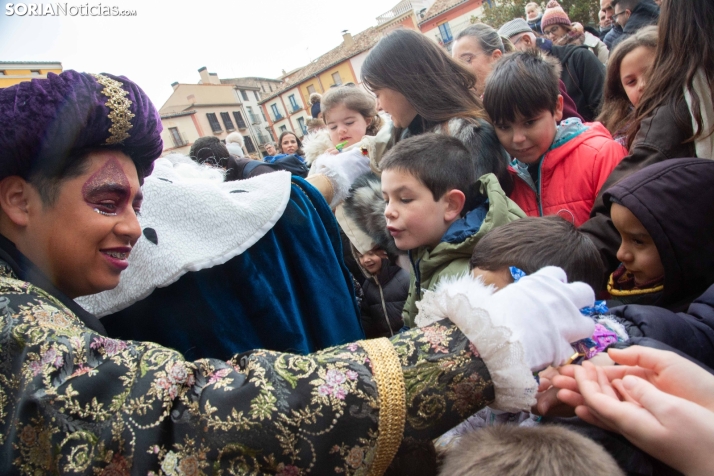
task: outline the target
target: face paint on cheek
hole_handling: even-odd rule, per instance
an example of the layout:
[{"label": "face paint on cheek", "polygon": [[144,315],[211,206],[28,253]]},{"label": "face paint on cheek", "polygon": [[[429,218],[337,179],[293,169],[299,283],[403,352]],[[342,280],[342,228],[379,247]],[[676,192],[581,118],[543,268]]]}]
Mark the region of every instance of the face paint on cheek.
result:
[{"label": "face paint on cheek", "polygon": [[125,204],[130,195],[131,187],[129,181],[120,164],[116,158],[111,158],[83,184],[82,193],[84,200],[98,213],[104,215],[116,215]]}]

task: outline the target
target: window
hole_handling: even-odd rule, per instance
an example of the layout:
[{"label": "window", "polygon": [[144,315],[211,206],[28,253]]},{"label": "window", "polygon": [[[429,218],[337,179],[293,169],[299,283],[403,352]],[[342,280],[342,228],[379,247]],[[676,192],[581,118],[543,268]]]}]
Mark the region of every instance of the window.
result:
[{"label": "window", "polygon": [[447,22],[440,25],[439,26],[439,31],[443,42],[446,43],[451,42],[453,39],[450,27],[448,23],[449,22]]},{"label": "window", "polygon": [[300,107],[297,103],[296,99],[294,94],[289,96],[289,100],[292,111],[295,112],[299,110],[301,108]]},{"label": "window", "polygon": [[215,113],[207,113],[206,115],[209,122],[211,128],[214,133],[222,132],[222,129],[220,124],[217,118]]},{"label": "window", "polygon": [[282,119],[282,117],[277,107],[277,104],[273,104],[270,106],[273,113],[274,117],[276,121],[280,119]]},{"label": "window", "polygon": [[170,127],[169,131],[171,135],[174,146],[175,147],[180,147],[186,145],[187,145],[187,141],[186,141],[182,138],[180,133],[176,127]]},{"label": "window", "polygon": [[264,122],[267,122],[267,120],[265,116],[263,108],[259,108],[262,118]]},{"label": "window", "polygon": [[253,90],[256,101],[260,101],[260,95],[259,97],[258,91],[254,91]]},{"label": "window", "polygon": [[265,88],[263,83],[261,83],[261,89],[264,93],[265,92]]},{"label": "window", "polygon": [[249,153],[255,153],[256,149],[250,136],[244,136],[244,141],[246,149]]},{"label": "window", "polygon": [[303,135],[306,135],[307,133],[307,129],[305,123],[305,121],[303,117],[301,117],[297,119],[297,120],[299,127],[301,130]]},{"label": "window", "polygon": [[6,76],[6,72],[2,70],[0,70],[0,76]]},{"label": "window", "polygon": [[270,92],[273,92],[272,84],[270,82],[269,84]]},{"label": "window", "polygon": [[31,70],[31,76],[41,76],[41,71],[39,70]]},{"label": "window", "polygon": [[307,88],[309,94],[311,94],[316,93],[316,89],[315,89],[314,85],[309,85]]},{"label": "window", "polygon": [[285,132],[287,131],[287,126],[285,125],[281,125],[279,129],[282,132],[280,133]]},{"label": "window", "polygon": [[275,142],[274,141],[276,140],[274,135],[272,129],[268,128],[266,128],[271,141]]},{"label": "window", "polygon": [[248,96],[246,91],[241,89],[240,91],[242,99],[245,101],[248,101]]},{"label": "window", "polygon": [[242,116],[241,112],[237,111],[234,111],[233,114],[236,121],[236,123],[239,129],[246,129],[246,124],[243,117]]},{"label": "window", "polygon": [[228,112],[223,112],[221,114],[220,112],[221,118],[226,129],[226,131],[231,131],[235,130],[235,128]]},{"label": "window", "polygon": [[336,72],[331,75],[334,82],[334,84],[338,86],[342,84],[341,78],[339,74],[339,72]]}]

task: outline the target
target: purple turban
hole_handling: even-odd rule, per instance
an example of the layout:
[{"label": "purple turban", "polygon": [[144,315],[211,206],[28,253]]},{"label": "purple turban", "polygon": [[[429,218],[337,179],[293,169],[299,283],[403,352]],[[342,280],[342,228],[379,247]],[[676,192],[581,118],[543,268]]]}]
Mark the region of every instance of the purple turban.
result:
[{"label": "purple turban", "polygon": [[126,78],[105,74],[93,75],[69,70],[57,75],[49,72],[47,79],[36,79],[0,90],[0,180],[13,174],[28,178],[37,167],[56,166],[63,162],[72,151],[88,148],[112,147],[121,150],[133,160],[141,178],[151,171],[154,160],[160,156],[163,146],[161,136],[162,126],[159,114],[145,93],[134,83]]}]

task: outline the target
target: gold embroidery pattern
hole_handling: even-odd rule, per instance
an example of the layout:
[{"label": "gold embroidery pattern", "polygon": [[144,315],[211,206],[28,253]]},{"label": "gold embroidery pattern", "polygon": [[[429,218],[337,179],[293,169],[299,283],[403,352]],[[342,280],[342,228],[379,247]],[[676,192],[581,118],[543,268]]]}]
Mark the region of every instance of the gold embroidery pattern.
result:
[{"label": "gold embroidery pattern", "polygon": [[380,406],[379,415],[377,447],[370,475],[381,476],[386,470],[396,454],[401,443],[404,431],[406,414],[406,397],[405,386],[400,361],[392,344],[387,338],[371,339],[358,342],[366,352],[371,362],[374,376],[377,386]]},{"label": "gold embroidery pattern", "polygon": [[133,127],[130,121],[135,115],[131,113],[130,108],[132,101],[127,98],[128,92],[122,88],[123,83],[99,74],[92,74],[96,81],[104,87],[102,93],[109,99],[105,104],[111,111],[108,117],[111,121],[112,125],[109,129],[110,137],[104,142],[108,145],[121,143],[130,136],[127,131]]}]

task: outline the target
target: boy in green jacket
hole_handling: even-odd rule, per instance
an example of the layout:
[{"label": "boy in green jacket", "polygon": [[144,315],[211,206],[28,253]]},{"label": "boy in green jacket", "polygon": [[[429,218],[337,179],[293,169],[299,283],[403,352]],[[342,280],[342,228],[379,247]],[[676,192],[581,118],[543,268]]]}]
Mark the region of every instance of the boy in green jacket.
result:
[{"label": "boy in green jacket", "polygon": [[381,180],[383,196],[386,202],[385,214],[388,230],[400,250],[408,250],[412,269],[409,292],[403,311],[404,324],[412,328],[418,310],[416,304],[421,298],[423,290],[433,289],[442,277],[460,275],[469,271],[469,261],[475,245],[485,233],[494,228],[525,216],[521,209],[507,197],[493,173],[477,178],[468,151],[459,140],[442,134],[428,133],[401,141],[383,158]]}]

